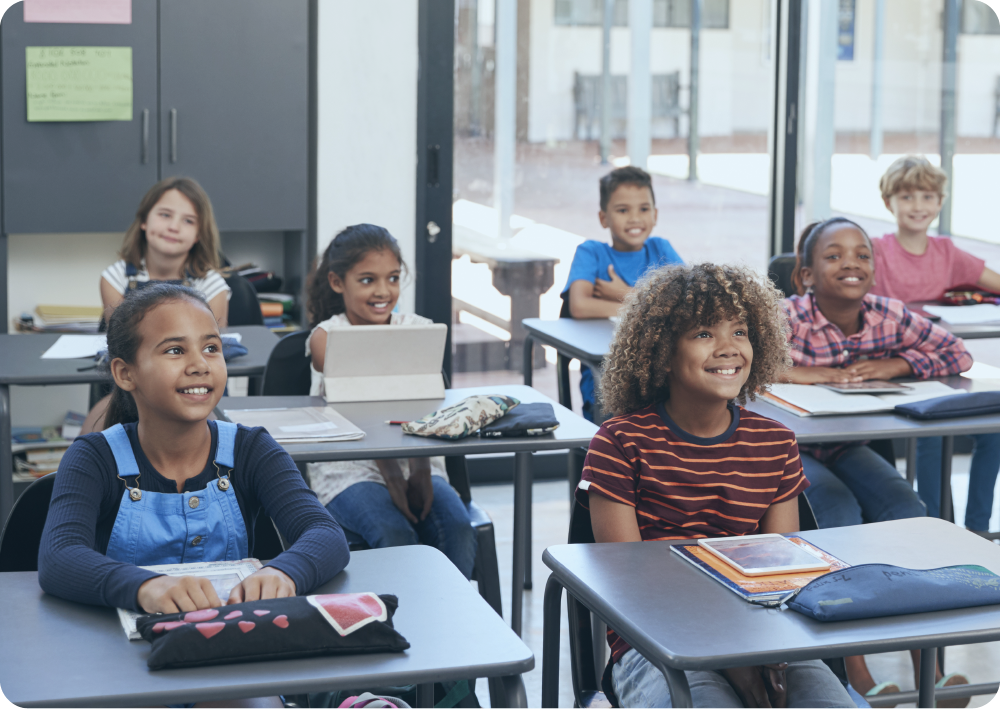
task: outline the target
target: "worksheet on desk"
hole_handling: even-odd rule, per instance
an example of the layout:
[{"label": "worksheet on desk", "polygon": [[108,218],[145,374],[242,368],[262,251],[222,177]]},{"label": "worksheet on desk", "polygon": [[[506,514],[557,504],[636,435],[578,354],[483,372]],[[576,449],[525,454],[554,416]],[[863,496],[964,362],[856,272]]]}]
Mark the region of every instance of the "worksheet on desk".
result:
[{"label": "worksheet on desk", "polygon": [[66,359],[93,358],[99,351],[107,349],[106,335],[88,335],[64,334],[40,357],[44,359]]}]

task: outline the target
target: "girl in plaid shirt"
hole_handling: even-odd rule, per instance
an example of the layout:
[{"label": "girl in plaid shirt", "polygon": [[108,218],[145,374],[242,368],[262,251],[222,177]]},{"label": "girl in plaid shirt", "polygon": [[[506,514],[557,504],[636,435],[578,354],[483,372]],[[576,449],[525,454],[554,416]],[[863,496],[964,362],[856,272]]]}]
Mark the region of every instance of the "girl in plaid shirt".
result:
[{"label": "girl in plaid shirt", "polygon": [[[870,239],[861,227],[846,218],[836,217],[807,227],[800,238],[793,280],[799,292],[783,302],[790,324],[790,353],[795,366],[786,374],[786,381],[801,384],[887,380],[899,377],[931,378],[957,374],[970,368],[973,360],[960,339],[907,309],[901,301],[868,294],[874,284],[873,248]],[[857,443],[801,446],[803,468],[810,485],[805,492],[821,528],[825,528],[922,516],[927,514],[923,503],[895,467],[864,444]],[[849,678],[853,687],[870,696],[883,692],[898,691],[898,686],[888,683],[875,684],[862,656],[846,658]],[[957,674],[938,680],[952,684],[967,680]]]}]

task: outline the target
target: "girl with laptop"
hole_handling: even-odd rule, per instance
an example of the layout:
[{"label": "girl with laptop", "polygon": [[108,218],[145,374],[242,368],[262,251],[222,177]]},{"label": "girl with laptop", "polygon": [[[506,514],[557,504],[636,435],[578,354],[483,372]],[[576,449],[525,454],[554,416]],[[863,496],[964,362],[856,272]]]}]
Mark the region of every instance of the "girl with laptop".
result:
[{"label": "girl with laptop", "polygon": [[[476,554],[476,538],[466,506],[448,481],[443,457],[312,463],[307,467],[312,487],[322,503],[344,528],[349,542],[367,544],[371,549],[424,543],[437,548],[445,554],[467,578],[471,578]],[[332,240],[316,264],[308,283],[308,308],[314,328],[307,345],[306,355],[312,359],[312,395],[324,395],[323,371],[329,333],[339,328],[372,325],[407,325],[430,324],[431,320],[417,315],[393,312],[399,297],[401,277],[405,268],[398,243],[386,229],[368,223],[347,227]]]}]

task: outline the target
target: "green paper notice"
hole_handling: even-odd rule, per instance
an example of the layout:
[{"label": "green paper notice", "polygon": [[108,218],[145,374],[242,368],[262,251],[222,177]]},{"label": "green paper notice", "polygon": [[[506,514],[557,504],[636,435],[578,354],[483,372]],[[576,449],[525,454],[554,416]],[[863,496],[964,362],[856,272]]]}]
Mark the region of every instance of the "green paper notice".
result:
[{"label": "green paper notice", "polygon": [[133,117],[133,103],[132,47],[54,47],[26,47],[27,122],[130,121]]}]

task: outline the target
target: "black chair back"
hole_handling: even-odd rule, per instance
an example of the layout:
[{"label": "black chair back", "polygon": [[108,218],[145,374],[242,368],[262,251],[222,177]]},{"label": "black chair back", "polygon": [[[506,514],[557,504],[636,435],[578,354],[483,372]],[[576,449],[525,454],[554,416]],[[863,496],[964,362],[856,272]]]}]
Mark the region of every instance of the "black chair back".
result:
[{"label": "black chair back", "polygon": [[797,293],[792,281],[792,275],[795,266],[796,258],[794,253],[784,253],[772,257],[768,267],[768,275],[776,287],[787,297]]},{"label": "black chair back", "polygon": [[40,541],[47,517],[56,473],[51,473],[32,482],[15,502],[0,534],[0,572],[27,571],[37,571]]},{"label": "black chair back", "polygon": [[264,325],[264,322],[256,289],[246,278],[236,273],[224,279],[231,289],[229,304],[228,325],[235,326]]},{"label": "black chair back", "polygon": [[291,396],[306,395],[310,394],[311,378],[311,359],[305,355],[305,350],[310,334],[310,330],[303,330],[285,335],[273,349],[266,364],[261,387],[261,396]]}]

